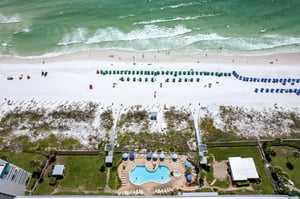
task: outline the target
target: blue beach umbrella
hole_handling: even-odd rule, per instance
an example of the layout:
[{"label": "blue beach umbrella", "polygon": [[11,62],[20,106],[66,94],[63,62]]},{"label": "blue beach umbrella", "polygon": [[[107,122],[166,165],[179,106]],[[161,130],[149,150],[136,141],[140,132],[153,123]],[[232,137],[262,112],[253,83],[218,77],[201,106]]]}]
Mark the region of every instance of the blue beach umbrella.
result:
[{"label": "blue beach umbrella", "polygon": [[191,167],[191,163],[189,161],[185,163],[186,168],[187,167]]},{"label": "blue beach umbrella", "polygon": [[129,158],[131,159],[129,160],[134,160],[135,156],[133,152],[131,152]]},{"label": "blue beach umbrella", "polygon": [[160,156],[160,160],[163,161],[165,157],[164,153],[161,153]]},{"label": "blue beach umbrella", "polygon": [[146,159],[149,160],[152,158],[152,154],[149,152],[148,154],[147,152]]},{"label": "blue beach umbrella", "polygon": [[186,177],[187,181],[190,182],[192,181],[192,175],[190,174],[189,173]]},{"label": "blue beach umbrella", "polygon": [[123,153],[122,158],[125,160],[127,160],[128,156],[128,153]]}]

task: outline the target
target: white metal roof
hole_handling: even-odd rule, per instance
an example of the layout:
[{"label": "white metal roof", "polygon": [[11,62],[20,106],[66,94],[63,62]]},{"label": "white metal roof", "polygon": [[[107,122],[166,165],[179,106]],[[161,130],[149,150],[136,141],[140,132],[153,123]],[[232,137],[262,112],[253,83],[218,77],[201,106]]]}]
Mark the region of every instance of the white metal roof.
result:
[{"label": "white metal roof", "polygon": [[232,179],[234,181],[242,181],[250,179],[255,179],[259,178],[253,158],[249,158],[233,157],[228,157],[231,171]]},{"label": "white metal roof", "polygon": [[64,174],[64,169],[65,169],[64,165],[55,165],[52,172],[52,175],[57,176],[63,176]]}]

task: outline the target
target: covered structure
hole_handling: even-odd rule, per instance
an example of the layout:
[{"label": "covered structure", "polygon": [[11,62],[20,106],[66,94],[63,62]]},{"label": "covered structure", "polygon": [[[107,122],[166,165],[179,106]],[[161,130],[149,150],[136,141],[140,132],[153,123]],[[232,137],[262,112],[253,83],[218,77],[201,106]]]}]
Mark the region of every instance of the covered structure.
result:
[{"label": "covered structure", "polygon": [[61,179],[64,175],[65,166],[63,165],[55,165],[53,168],[51,175],[57,177],[61,177]]},{"label": "covered structure", "polygon": [[31,176],[31,174],[25,170],[19,167],[4,160],[0,159],[0,198],[7,199],[11,199],[15,197],[16,196],[21,196],[25,194],[25,191]]},{"label": "covered structure", "polygon": [[248,158],[234,157],[230,157],[228,158],[231,172],[232,180],[235,181],[244,181],[254,179],[258,179],[259,177],[255,164],[253,158]]}]

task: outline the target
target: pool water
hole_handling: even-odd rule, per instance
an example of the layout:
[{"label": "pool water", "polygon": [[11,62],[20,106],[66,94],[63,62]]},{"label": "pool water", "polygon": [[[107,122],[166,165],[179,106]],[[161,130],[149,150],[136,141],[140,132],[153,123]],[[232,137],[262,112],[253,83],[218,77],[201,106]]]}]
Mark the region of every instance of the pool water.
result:
[{"label": "pool water", "polygon": [[134,169],[130,170],[130,180],[132,183],[137,185],[141,185],[148,182],[155,182],[163,184],[168,182],[171,178],[170,177],[170,170],[167,166],[161,165],[160,165],[154,170],[148,170],[145,165],[136,165]]},{"label": "pool water", "polygon": [[181,175],[180,171],[176,170],[175,170],[173,174],[174,174],[175,177],[179,177]]}]

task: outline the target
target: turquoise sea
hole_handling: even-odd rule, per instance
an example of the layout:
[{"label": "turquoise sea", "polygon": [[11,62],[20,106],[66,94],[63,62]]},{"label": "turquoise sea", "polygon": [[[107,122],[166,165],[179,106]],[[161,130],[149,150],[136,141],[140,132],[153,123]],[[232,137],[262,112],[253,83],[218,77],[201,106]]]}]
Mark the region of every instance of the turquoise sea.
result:
[{"label": "turquoise sea", "polygon": [[247,54],[254,54],[287,53],[300,52],[300,0],[0,0],[0,56],[18,56],[25,57],[52,56],[82,50],[107,50],[148,51],[166,50],[171,51],[200,52],[198,53],[213,52],[228,54],[236,53]]}]

